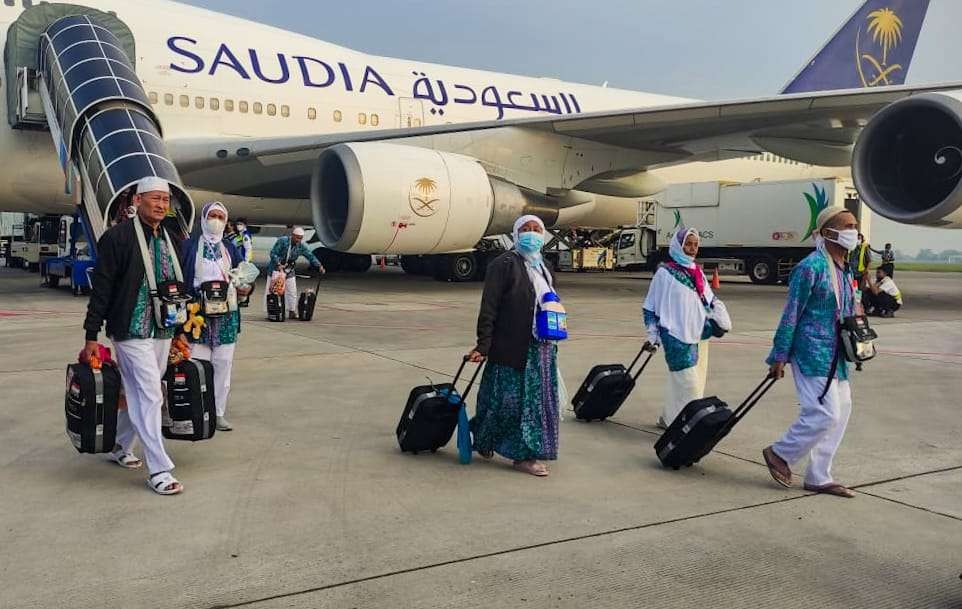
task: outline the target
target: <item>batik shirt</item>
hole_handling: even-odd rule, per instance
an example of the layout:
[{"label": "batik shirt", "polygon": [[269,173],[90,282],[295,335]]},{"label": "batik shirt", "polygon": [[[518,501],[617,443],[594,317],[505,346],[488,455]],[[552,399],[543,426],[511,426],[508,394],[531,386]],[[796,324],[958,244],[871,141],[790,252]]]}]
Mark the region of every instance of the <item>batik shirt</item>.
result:
[{"label": "batik shirt", "polygon": [[[803,375],[810,377],[828,377],[839,343],[839,322],[838,306],[830,273],[836,272],[841,293],[842,317],[853,316],[854,308],[853,277],[850,268],[840,269],[833,264],[831,269],[824,254],[816,250],[796,266],[791,276],[787,301],[774,338],[773,347],[766,361],[770,365],[776,362],[792,362]],[[847,362],[840,353],[835,377],[841,380],[848,380]]]},{"label": "batik shirt", "polygon": [[[149,286],[145,272],[136,300],[129,330],[129,339],[168,339],[174,336],[176,328],[158,328],[154,316],[153,309],[149,295]],[[162,231],[157,235],[145,235],[148,247],[148,254],[153,262],[156,284],[176,279],[173,262],[166,240]]]},{"label": "batik shirt", "polygon": [[[657,325],[669,371],[676,372],[696,366],[698,361],[698,343],[692,344],[686,343],[672,336],[667,329],[658,325],[659,317],[651,310],[643,309],[645,326]],[[690,275],[674,265],[664,265],[664,267],[674,279],[696,292],[696,287]],[[712,328],[710,323],[707,319],[700,339],[707,340],[712,337]]]}]

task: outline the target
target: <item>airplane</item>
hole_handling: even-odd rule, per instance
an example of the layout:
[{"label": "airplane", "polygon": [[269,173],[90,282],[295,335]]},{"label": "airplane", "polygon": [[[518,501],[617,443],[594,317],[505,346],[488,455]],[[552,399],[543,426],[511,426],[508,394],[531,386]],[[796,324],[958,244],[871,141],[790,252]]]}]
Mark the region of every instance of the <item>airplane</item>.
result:
[{"label": "airplane", "polygon": [[[251,224],[313,225],[322,246],[344,254],[443,254],[470,251],[486,236],[504,234],[521,213],[537,213],[551,228],[616,226],[635,222],[636,199],[657,193],[673,182],[824,177],[850,171],[863,200],[873,211],[902,223],[962,228],[962,82],[908,87],[904,83],[929,0],[866,0],[778,95],[754,99],[713,102],[491,72],[371,55],[250,21],[166,0],[89,0],[69,5],[6,0],[0,6],[0,44],[4,44],[4,92],[8,126],[0,126],[0,209],[69,215],[82,197],[99,234],[117,214],[136,179],[148,173],[170,180],[186,230],[193,223],[192,199],[222,201]],[[122,118],[125,127],[107,128]]]}]

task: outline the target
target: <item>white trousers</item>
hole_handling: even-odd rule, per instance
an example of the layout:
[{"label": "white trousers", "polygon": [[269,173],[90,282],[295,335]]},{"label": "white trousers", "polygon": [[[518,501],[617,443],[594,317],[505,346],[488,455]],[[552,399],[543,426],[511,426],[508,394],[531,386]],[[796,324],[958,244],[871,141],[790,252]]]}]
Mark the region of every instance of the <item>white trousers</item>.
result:
[{"label": "white trousers", "polygon": [[113,341],[127,403],[127,410],[118,412],[117,443],[126,451],[132,451],[135,437],[139,437],[149,474],[172,470],[174,466],[164,447],[161,429],[161,413],[164,400],[161,382],[167,367],[171,340],[141,339]]},{"label": "white trousers", "polygon": [[806,377],[793,366],[792,373],[801,407],[799,417],[772,447],[776,454],[790,464],[795,464],[808,454],[809,461],[804,480],[806,484],[820,486],[834,482],[831,473],[832,461],[844,435],[851,412],[852,400],[850,383],[846,381],[834,381],[824,398],[824,403],[820,404],[818,399],[824,389],[826,377]]},{"label": "white trousers", "polygon": [[230,390],[232,365],[235,351],[236,343],[223,344],[213,348],[205,344],[197,343],[191,345],[191,358],[211,361],[214,371],[214,377],[213,381],[216,410],[216,415],[220,417],[225,416],[227,403]]},{"label": "white trousers", "polygon": [[707,340],[699,342],[697,364],[693,367],[674,372],[669,371],[667,379],[665,404],[662,416],[666,424],[670,425],[689,402],[703,398],[707,379],[708,368],[709,344]]}]

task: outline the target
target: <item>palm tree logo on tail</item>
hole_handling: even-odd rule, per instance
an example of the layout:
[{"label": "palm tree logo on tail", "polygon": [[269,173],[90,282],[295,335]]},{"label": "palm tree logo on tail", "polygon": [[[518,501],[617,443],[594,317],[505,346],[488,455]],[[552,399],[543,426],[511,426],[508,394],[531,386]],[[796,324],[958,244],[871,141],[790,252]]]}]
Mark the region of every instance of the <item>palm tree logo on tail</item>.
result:
[{"label": "palm tree logo on tail", "polygon": [[902,41],[902,33],[903,23],[900,17],[890,8],[882,8],[870,12],[867,17],[868,25],[865,32],[871,35],[872,41],[881,50],[881,61],[874,55],[862,49],[860,41],[861,35],[861,27],[856,33],[855,47],[856,59],[856,65],[861,82],[866,87],[891,85],[890,78],[895,72],[903,69],[902,65],[897,63],[888,66],[887,59],[888,52],[895,49]]}]

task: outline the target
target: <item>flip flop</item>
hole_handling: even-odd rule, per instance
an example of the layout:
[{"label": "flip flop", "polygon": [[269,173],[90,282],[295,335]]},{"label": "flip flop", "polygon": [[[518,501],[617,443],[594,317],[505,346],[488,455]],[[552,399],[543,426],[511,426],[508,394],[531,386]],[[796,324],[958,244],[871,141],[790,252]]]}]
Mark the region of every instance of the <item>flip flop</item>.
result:
[{"label": "flip flop", "polygon": [[789,488],[792,484],[792,480],[790,468],[785,463],[784,468],[787,472],[782,470],[782,465],[777,462],[780,461],[785,462],[776,456],[770,445],[763,450],[762,454],[770,474],[774,481],[784,487]]},{"label": "flip flop", "polygon": [[846,498],[854,498],[856,493],[843,485],[836,483],[831,483],[819,486],[807,484],[804,484],[804,490],[821,494],[826,494]]},{"label": "flip flop", "polygon": [[549,475],[548,471],[543,465],[533,461],[520,461],[513,463],[513,467],[518,471],[538,477],[545,477]]}]

